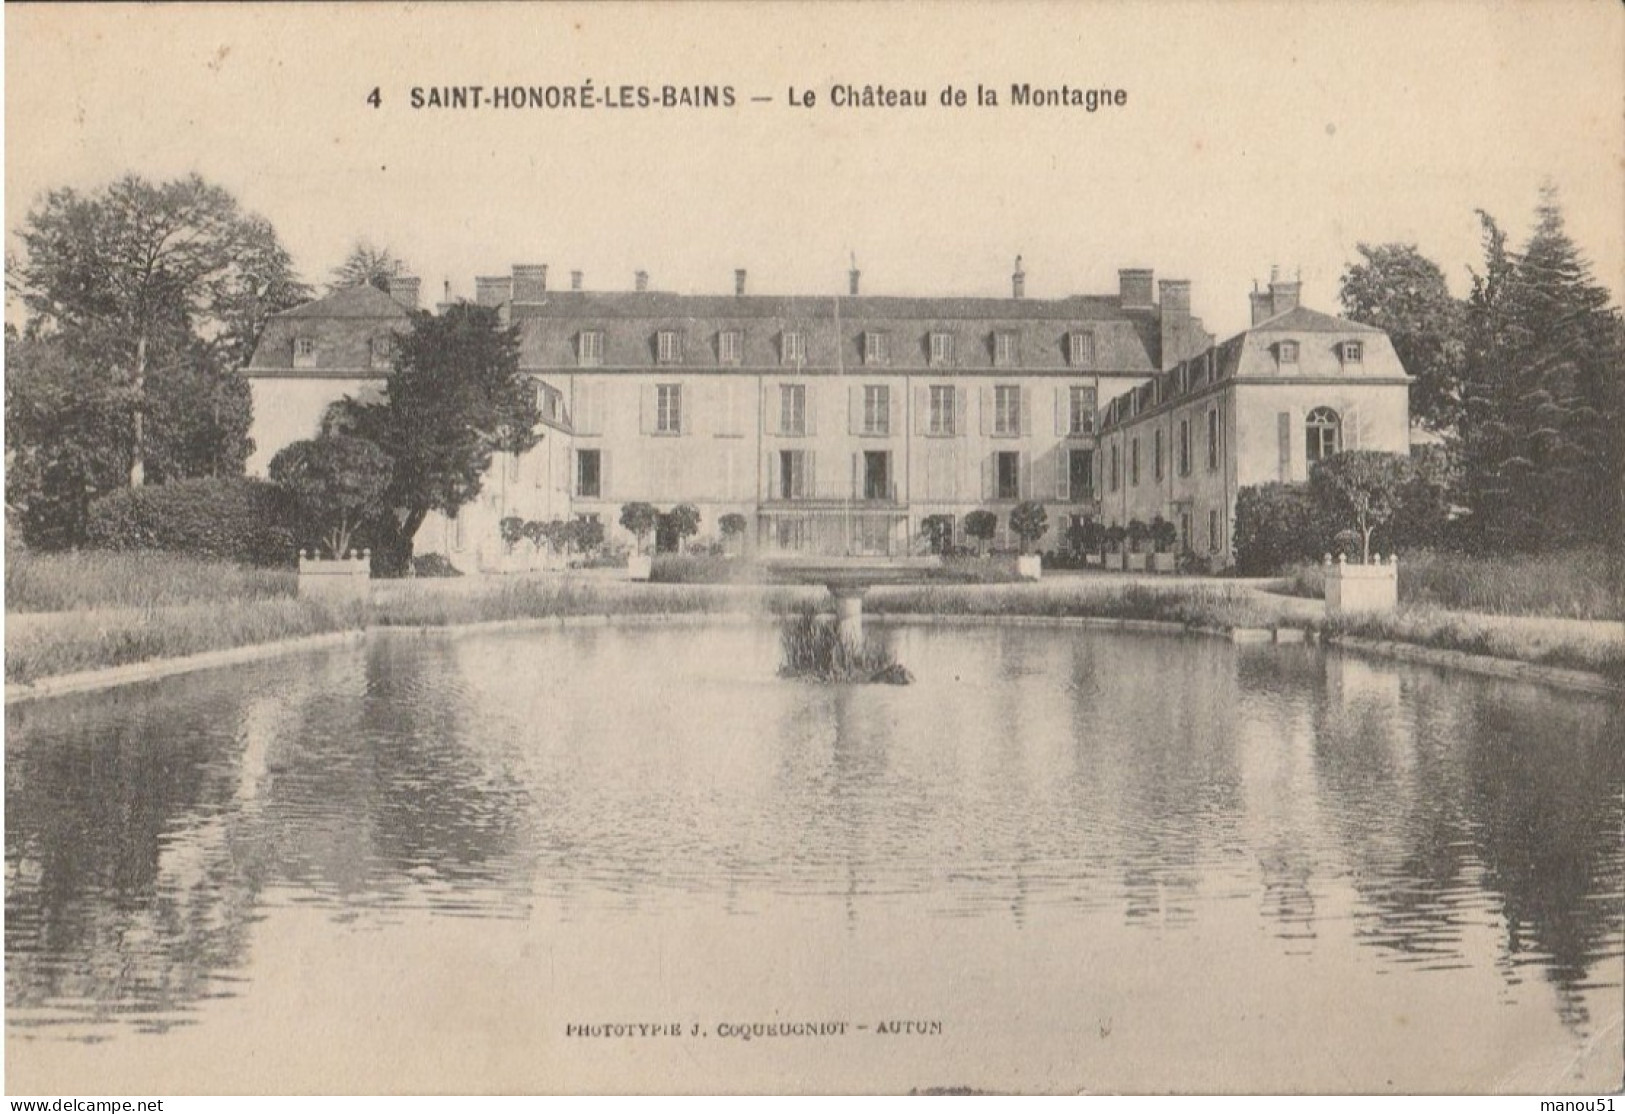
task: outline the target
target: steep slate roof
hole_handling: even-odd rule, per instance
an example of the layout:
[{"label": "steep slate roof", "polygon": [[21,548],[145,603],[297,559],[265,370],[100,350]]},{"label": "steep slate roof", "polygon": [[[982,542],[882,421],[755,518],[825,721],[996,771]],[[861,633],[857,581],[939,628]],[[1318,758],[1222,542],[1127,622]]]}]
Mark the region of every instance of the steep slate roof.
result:
[{"label": "steep slate roof", "polygon": [[[270,317],[248,365],[247,374],[289,377],[370,377],[388,374],[385,370],[372,368],[371,343],[373,338],[402,330],[409,325],[410,312],[393,298],[368,284],[347,288]],[[294,339],[308,336],[316,341],[316,366],[312,368],[293,368]]]},{"label": "steep slate roof", "polygon": [[1350,332],[1383,333],[1381,329],[1299,306],[1260,322],[1246,332]]},{"label": "steep slate roof", "polygon": [[[724,366],[719,359],[719,334],[732,329],[742,332],[741,368],[780,370],[783,333],[797,330],[805,336],[806,370],[864,369],[864,333],[887,333],[890,359],[882,366],[889,371],[962,371],[995,368],[993,333],[1005,330],[1019,335],[1019,363],[1008,370],[1120,371],[1147,374],[1156,370],[1161,339],[1159,317],[1154,309],[1123,311],[1116,297],[1074,297],[1058,299],[742,296],[689,296],[658,292],[550,292],[544,301],[511,303],[510,313],[521,331],[521,365],[528,370],[576,368],[578,335],[583,331],[604,332],[603,368],[715,369]],[[1094,333],[1095,360],[1086,367],[1072,367],[1068,361],[1067,334],[1083,329]],[[683,357],[675,364],[658,363],[657,333],[672,328],[683,334]],[[954,335],[954,361],[949,369],[930,363],[929,336],[936,331]]]}]

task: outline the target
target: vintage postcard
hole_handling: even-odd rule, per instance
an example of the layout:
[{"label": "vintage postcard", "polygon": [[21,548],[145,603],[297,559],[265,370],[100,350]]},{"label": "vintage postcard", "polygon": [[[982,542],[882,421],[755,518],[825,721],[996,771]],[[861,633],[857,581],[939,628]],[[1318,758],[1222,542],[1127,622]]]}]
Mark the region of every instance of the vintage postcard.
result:
[{"label": "vintage postcard", "polygon": [[1526,1094],[1561,1099],[1615,1092],[1625,1078],[1625,629],[1618,600],[1625,365],[1625,15],[1612,3],[1237,3],[8,5],[5,15],[6,424],[5,1087],[13,1095],[701,1093]]}]

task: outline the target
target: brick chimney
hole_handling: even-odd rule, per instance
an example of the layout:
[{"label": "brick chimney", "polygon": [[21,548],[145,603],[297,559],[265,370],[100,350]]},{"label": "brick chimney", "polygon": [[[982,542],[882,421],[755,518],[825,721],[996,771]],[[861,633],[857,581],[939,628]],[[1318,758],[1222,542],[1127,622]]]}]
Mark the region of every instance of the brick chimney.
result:
[{"label": "brick chimney", "polygon": [[1161,351],[1160,368],[1168,371],[1185,356],[1195,334],[1200,332],[1199,326],[1191,317],[1191,282],[1187,280],[1161,280],[1158,284],[1160,311],[1159,315]]},{"label": "brick chimney", "polygon": [[1251,323],[1254,327],[1273,315],[1273,300],[1271,292],[1258,290],[1255,280],[1255,288],[1250,292],[1251,318]]},{"label": "brick chimney", "polygon": [[1280,315],[1298,307],[1301,288],[1301,280],[1280,280],[1272,278],[1270,286],[1270,293],[1272,305],[1272,316]]},{"label": "brick chimney", "polygon": [[643,270],[639,270],[635,272],[635,290],[638,292],[647,292],[649,281],[649,275],[647,271]]},{"label": "brick chimney", "polygon": [[1119,269],[1120,287],[1120,307],[1124,309],[1149,309],[1153,307],[1153,269]]},{"label": "brick chimney", "polygon": [[389,293],[391,297],[408,310],[415,312],[419,307],[421,280],[414,276],[396,275],[389,278]]},{"label": "brick chimney", "polygon": [[1158,283],[1160,305],[1164,317],[1182,318],[1189,317],[1191,308],[1191,280],[1163,280]]},{"label": "brick chimney", "polygon": [[512,269],[512,298],[515,303],[533,303],[545,300],[547,285],[547,264],[515,264]]},{"label": "brick chimney", "polygon": [[1025,273],[1022,266],[1022,257],[1018,255],[1015,261],[1014,270],[1012,274],[1012,298],[1021,300],[1024,296]]},{"label": "brick chimney", "polygon": [[849,295],[853,297],[859,297],[861,272],[855,266],[849,270]]},{"label": "brick chimney", "polygon": [[571,291],[581,291],[583,288],[583,272],[579,270],[571,270]]},{"label": "brick chimney", "polygon": [[512,282],[510,276],[483,276],[475,278],[475,301],[479,306],[495,308],[510,300],[512,292]]},{"label": "brick chimney", "polygon": [[736,296],[744,296],[746,291],[747,273],[746,269],[736,269],[734,273],[735,275],[735,292]]}]

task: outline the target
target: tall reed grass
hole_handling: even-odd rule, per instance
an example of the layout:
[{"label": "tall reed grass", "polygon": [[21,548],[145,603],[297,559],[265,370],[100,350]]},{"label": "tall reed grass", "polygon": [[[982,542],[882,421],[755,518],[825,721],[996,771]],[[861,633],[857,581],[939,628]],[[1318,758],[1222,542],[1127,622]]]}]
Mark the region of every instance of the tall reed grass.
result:
[{"label": "tall reed grass", "polygon": [[840,636],[835,623],[820,615],[812,604],[806,604],[795,610],[781,622],[780,637],[783,659],[779,672],[782,677],[815,680],[828,683],[866,683],[909,684],[913,678],[907,669],[897,662],[885,646],[871,637],[866,637],[860,646],[853,646]]},{"label": "tall reed grass", "polygon": [[253,568],[221,560],[194,558],[171,553],[135,551],[115,552],[36,553],[12,547],[5,556],[5,605],[8,612],[67,611],[180,606],[200,602],[288,599],[297,595],[297,574],[291,570]]}]

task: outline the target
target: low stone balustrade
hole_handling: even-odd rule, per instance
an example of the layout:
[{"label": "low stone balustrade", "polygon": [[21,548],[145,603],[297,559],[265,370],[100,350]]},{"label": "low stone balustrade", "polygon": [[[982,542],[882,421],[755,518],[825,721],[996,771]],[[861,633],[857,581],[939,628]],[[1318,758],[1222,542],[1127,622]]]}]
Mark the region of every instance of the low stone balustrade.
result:
[{"label": "low stone balustrade", "polygon": [[370,570],[370,551],[362,550],[357,553],[352,551],[337,559],[320,558],[313,552],[301,552],[299,560],[298,593],[300,597],[336,601],[352,600],[365,602],[368,598]]},{"label": "low stone balustrade", "polygon": [[1368,564],[1350,563],[1340,554],[1335,563],[1329,555],[1324,558],[1325,582],[1325,613],[1327,617],[1360,613],[1391,612],[1397,607],[1397,582],[1398,562],[1397,555],[1386,559],[1378,555]]}]

